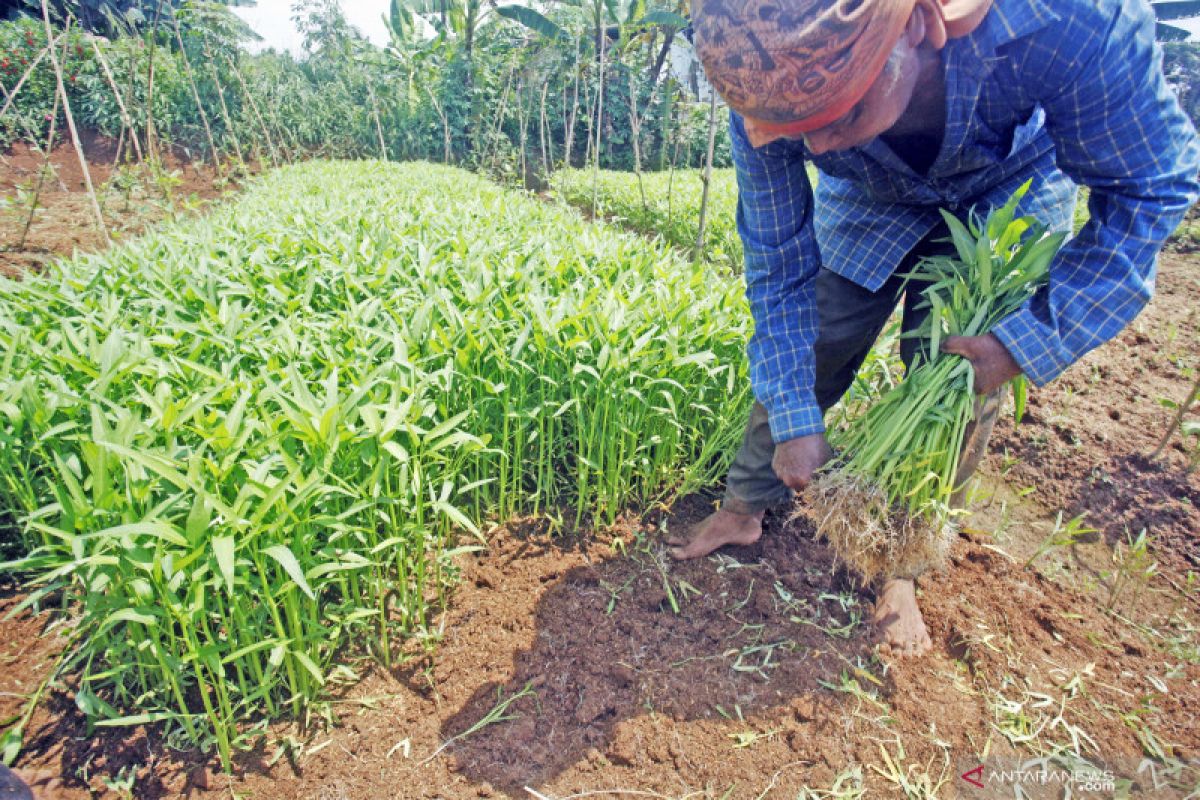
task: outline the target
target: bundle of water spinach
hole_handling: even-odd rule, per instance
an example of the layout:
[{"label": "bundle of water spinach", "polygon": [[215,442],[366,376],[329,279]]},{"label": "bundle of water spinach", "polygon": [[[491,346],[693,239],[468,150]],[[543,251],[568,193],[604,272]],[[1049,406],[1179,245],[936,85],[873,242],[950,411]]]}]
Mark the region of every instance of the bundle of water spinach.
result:
[{"label": "bundle of water spinach", "polygon": [[[1027,182],[1002,206],[982,220],[972,211],[966,225],[943,210],[958,257],[940,256],[922,260],[908,278],[925,284],[923,304],[931,311],[916,335],[924,338],[928,356],[917,358],[907,377],[843,430],[829,432],[831,443],[839,455],[820,472],[809,487],[809,504],[816,517],[818,534],[830,542],[837,554],[867,582],[880,577],[917,575],[944,562],[953,538],[956,512],[952,505],[961,450],[978,406],[973,369],[966,359],[939,351],[946,336],[981,336],[1023,305],[1048,278],[1049,266],[1066,234],[1048,232],[1046,226],[1029,216],[1015,216],[1017,205],[1030,187]],[[1024,411],[1026,384],[1022,375],[1011,382],[1018,420]]]}]

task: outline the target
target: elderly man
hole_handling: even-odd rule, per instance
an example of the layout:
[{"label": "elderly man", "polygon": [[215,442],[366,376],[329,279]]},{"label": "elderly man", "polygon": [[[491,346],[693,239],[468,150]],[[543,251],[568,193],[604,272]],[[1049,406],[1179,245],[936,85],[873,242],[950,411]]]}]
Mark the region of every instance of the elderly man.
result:
[{"label": "elderly man", "polygon": [[[1200,153],[1195,133],[1163,78],[1152,12],[1142,0],[822,0],[697,0],[693,7],[695,42],[709,80],[732,108],[730,130],[739,188],[738,229],[744,244],[747,293],[756,329],[748,350],[755,403],[721,508],[672,545],[675,558],[700,557],[727,543],[750,544],[761,536],[763,512],[803,488],[832,453],[824,437],[823,412],[839,400],[903,292],[903,273],[922,255],[947,251],[939,207],[963,216],[973,207],[985,214],[1030,178],[1034,183],[1019,209],[1060,230],[1070,226],[1077,183],[1090,187],[1090,221],[1053,261],[1048,287],[985,336],[948,338],[943,349],[971,360],[977,390],[986,395],[1021,373],[1044,385],[1093,348],[1116,335],[1144,306],[1153,292],[1157,252],[1197,196]],[[931,646],[916,600],[914,575],[898,575],[880,588],[874,617],[881,643],[896,654],[919,655]],[[808,160],[821,171],[814,193],[805,171]],[[903,328],[917,324],[909,297]]]}]

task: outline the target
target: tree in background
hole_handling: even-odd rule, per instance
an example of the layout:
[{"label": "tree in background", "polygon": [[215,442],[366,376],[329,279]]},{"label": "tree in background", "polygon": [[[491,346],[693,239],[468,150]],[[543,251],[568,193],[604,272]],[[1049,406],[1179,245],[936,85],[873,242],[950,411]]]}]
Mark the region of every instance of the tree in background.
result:
[{"label": "tree in background", "polygon": [[1164,53],[1163,70],[1168,82],[1174,89],[1184,110],[1196,126],[1200,129],[1200,43],[1192,42],[1175,42],[1163,44]]},{"label": "tree in background", "polygon": [[[293,5],[294,20],[304,39],[305,53],[249,52],[245,46],[258,37],[224,3],[213,0],[143,0],[108,15],[109,34],[101,39],[83,31],[72,16],[54,20],[59,31],[70,26],[70,46],[64,53],[70,99],[83,125],[122,141],[122,157],[152,156],[160,141],[203,160],[279,163],[307,156],[418,158],[458,163],[533,186],[562,164],[636,170],[698,164],[704,159],[707,111],[669,69],[672,49],[687,45],[680,33],[687,21],[679,0],[553,0],[539,6],[474,4],[475,0],[394,0],[384,21],[391,32],[389,45],[377,48],[350,25],[338,0],[300,0]],[[52,72],[32,63],[47,46],[40,19],[22,14],[0,25],[0,88],[17,94],[0,124],[1,146],[18,139],[44,143],[55,111]],[[728,163],[723,126],[716,142],[716,164]]]}]

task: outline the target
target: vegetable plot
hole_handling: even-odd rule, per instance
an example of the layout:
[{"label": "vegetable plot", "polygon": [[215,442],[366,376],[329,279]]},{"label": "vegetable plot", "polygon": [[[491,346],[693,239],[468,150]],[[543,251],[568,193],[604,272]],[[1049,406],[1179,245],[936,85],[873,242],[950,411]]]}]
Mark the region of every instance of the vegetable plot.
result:
[{"label": "vegetable plot", "polygon": [[[702,170],[689,169],[670,172],[644,173],[640,180],[634,173],[600,170],[596,184],[596,213],[638,232],[659,236],[667,243],[689,252],[697,245],[699,212],[703,187]],[[713,171],[707,218],[704,256],[712,262],[728,267],[739,274],[742,270],[742,246],[736,230],[737,187],[733,169],[717,169]],[[553,174],[553,187],[567,203],[590,213],[593,201],[593,171],[589,169],[563,169]]]},{"label": "vegetable plot", "polygon": [[[983,222],[972,218],[968,228],[944,211],[958,257],[926,258],[910,276],[929,285],[923,293],[931,314],[918,334],[927,342],[928,361],[918,362],[903,381],[884,395],[843,431],[830,435],[841,456],[815,479],[808,492],[821,535],[828,539],[839,555],[868,581],[884,575],[915,575],[944,561],[953,535],[951,498],[956,489],[960,453],[975,412],[974,373],[966,359],[939,352],[940,343],[947,335],[980,336],[1019,308],[1047,278],[1049,265],[1066,234],[1051,234],[1031,217],[1014,217],[1017,204],[1028,188],[1028,183]],[[1012,382],[1018,420],[1024,411],[1025,386],[1023,376]]]},{"label": "vegetable plot", "polygon": [[31,604],[56,597],[79,615],[73,664],[83,673],[76,701],[101,726],[161,721],[192,743],[216,745],[225,764],[271,716],[325,713],[321,700],[330,685],[353,678],[347,646],[366,647],[385,663],[395,657],[397,638],[433,636],[433,616],[453,578],[458,533],[516,512],[554,511],[609,519],[630,502],[649,503],[718,479],[739,436],[749,398],[743,352],[749,324],[739,286],[656,246],[446,167],[373,163],[310,163],[272,173],[237,203],[105,253],[53,266],[44,276],[0,282],[0,506],[13,511],[27,556],[4,567],[34,576]]}]

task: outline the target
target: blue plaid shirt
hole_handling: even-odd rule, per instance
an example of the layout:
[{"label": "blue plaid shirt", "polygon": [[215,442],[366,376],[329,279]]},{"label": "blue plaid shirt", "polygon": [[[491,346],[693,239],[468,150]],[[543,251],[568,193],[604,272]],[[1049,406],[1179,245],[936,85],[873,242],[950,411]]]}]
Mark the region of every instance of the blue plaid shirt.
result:
[{"label": "blue plaid shirt", "polygon": [[[901,260],[940,220],[939,207],[963,215],[973,206],[982,214],[1003,202],[1030,177],[1035,184],[1020,208],[1057,229],[1070,229],[1076,182],[1090,187],[1090,221],[1053,261],[1048,287],[993,330],[1035,385],[1045,384],[1088,351],[1116,335],[1146,304],[1153,292],[1157,252],[1197,196],[1200,152],[1195,132],[1163,78],[1153,14],[1143,0],[997,0],[981,25],[969,36],[949,41],[943,51],[946,79],[946,127],[940,151],[926,175],[918,175],[879,138],[855,149],[810,157],[799,140],[778,140],[756,150],[749,145],[740,116],[731,114],[731,136],[739,189],[738,230],[744,244],[747,293],[756,329],[748,349],[755,397],[767,408],[775,442],[825,430],[814,395],[814,343],[817,331],[814,279],[821,265],[873,291],[881,287]],[[809,158],[822,173],[814,194],[804,168]]]}]

